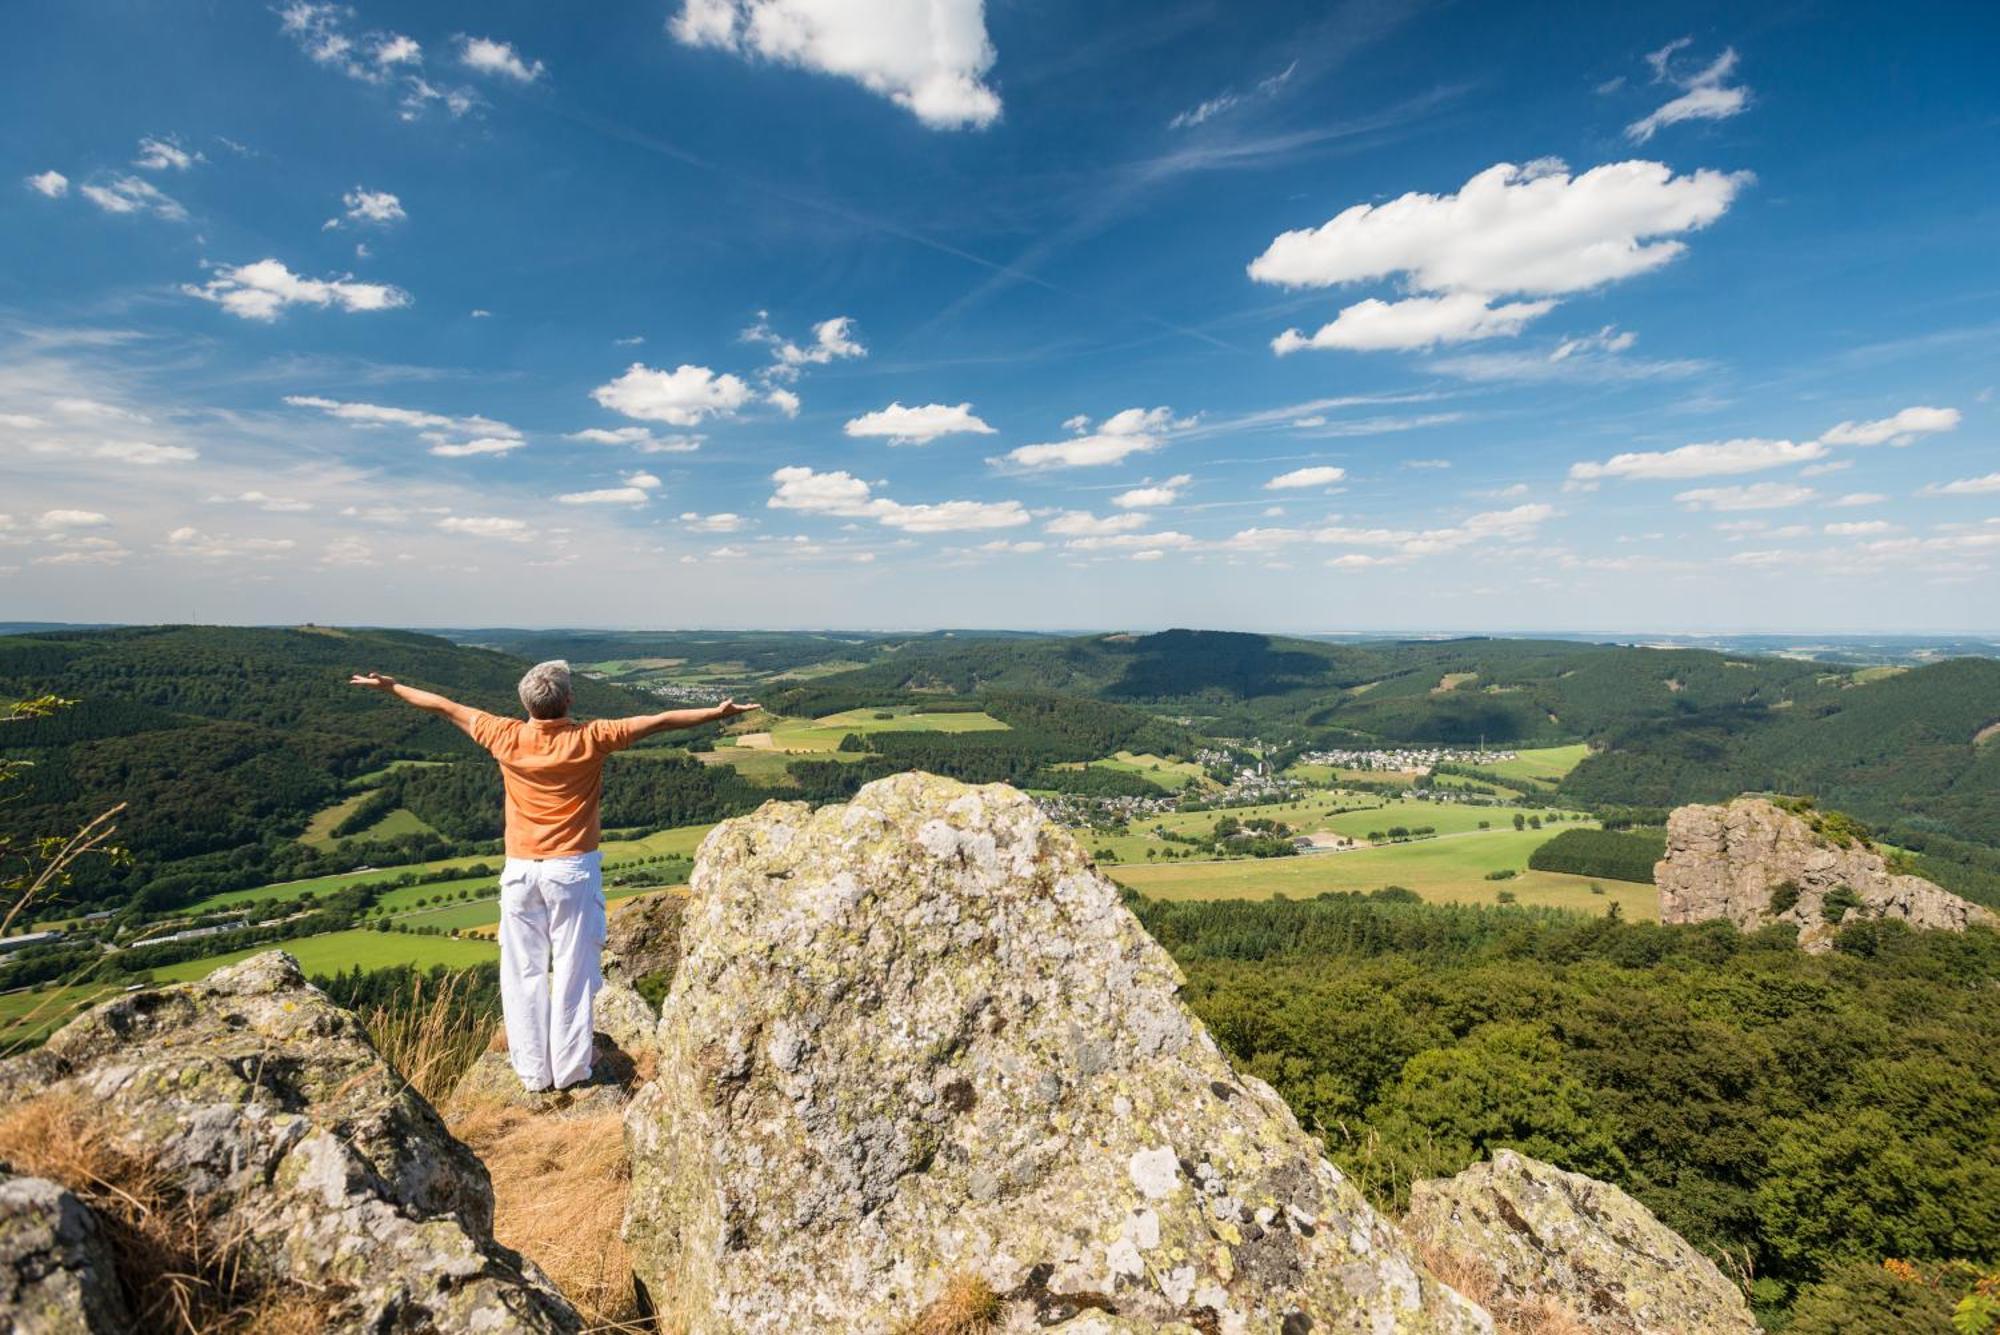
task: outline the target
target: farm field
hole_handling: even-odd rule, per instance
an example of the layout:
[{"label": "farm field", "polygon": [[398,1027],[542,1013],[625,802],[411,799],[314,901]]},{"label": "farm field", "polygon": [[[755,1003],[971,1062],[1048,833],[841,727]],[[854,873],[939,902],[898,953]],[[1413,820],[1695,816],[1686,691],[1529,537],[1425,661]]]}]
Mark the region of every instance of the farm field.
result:
[{"label": "farm field", "polygon": [[[414,927],[435,927],[441,931],[464,930],[493,926],[499,919],[499,900],[496,894],[486,898],[450,903],[441,906],[415,907],[391,914],[397,922]],[[605,894],[608,904],[656,890],[659,885],[636,885],[622,886],[605,885]]]},{"label": "farm field", "polygon": [[1581,743],[1563,746],[1522,750],[1516,753],[1516,758],[1478,767],[1500,776],[1553,783],[1565,776],[1589,754],[1588,745]]},{"label": "farm field", "polygon": [[1416,776],[1412,771],[1364,770],[1320,764],[1297,763],[1284,770],[1284,777],[1317,784],[1364,783],[1384,784],[1408,787]]},{"label": "farm field", "polygon": [[[1312,854],[1288,858],[1105,866],[1104,870],[1116,881],[1152,898],[1184,900],[1267,898],[1277,894],[1304,899],[1325,891],[1369,891],[1393,884],[1405,887],[1434,903],[1495,904],[1501,891],[1511,892],[1520,904],[1601,913],[1613,902],[1629,920],[1657,919],[1657,894],[1652,887],[1600,880],[1604,894],[1591,893],[1591,878],[1526,870],[1527,855],[1549,835],[1541,831],[1515,832],[1510,828],[1347,852]],[[1486,872],[1512,867],[1519,874],[1505,881],[1486,881]]]},{"label": "farm field", "polygon": [[[1313,792],[1295,801],[1197,812],[1175,813],[1136,822],[1130,834],[1112,837],[1091,831],[1078,831],[1078,837],[1092,850],[1109,849],[1121,863],[1146,862],[1148,849],[1182,848],[1153,834],[1155,826],[1177,835],[1207,835],[1224,815],[1243,821],[1259,818],[1281,821],[1300,834],[1331,832],[1358,840],[1392,826],[1433,826],[1440,836],[1477,830],[1481,821],[1489,822],[1494,830],[1510,829],[1515,808],[1477,806],[1382,798],[1375,795],[1340,792]],[[1584,823],[1584,817],[1572,812],[1565,823]],[[1538,842],[1549,832],[1533,832]]]},{"label": "farm field", "polygon": [[1136,774],[1172,792],[1179,792],[1191,785],[1201,785],[1206,779],[1205,770],[1198,764],[1186,761],[1176,762],[1154,754],[1119,751],[1110,757],[1093,761],[1063,763],[1055,767],[1065,769],[1103,769]]},{"label": "farm field", "polygon": [[[187,907],[186,914],[208,912],[262,899],[296,897],[309,892],[317,894],[338,890],[358,883],[391,880],[409,871],[420,874],[463,869],[484,863],[496,875],[504,855],[497,851],[418,863],[393,865],[218,893]],[[621,862],[661,855],[691,856],[701,840],[713,826],[707,824],[666,829],[639,838],[606,838],[601,845],[607,873],[617,870]],[[406,887],[420,894],[438,892],[439,884],[428,887]]]},{"label": "farm field", "polygon": [[1007,725],[983,712],[924,712],[920,707],[902,706],[880,709],[858,709],[811,719],[779,719],[766,731],[737,734],[736,746],[780,752],[834,753],[843,737],[851,733],[866,734],[887,731],[930,731],[956,733],[1007,730]]},{"label": "farm field", "polygon": [[19,1045],[42,1038],[92,1005],[122,994],[125,983],[112,984],[95,983],[38,991],[23,991],[0,995],[0,1053]]},{"label": "farm field", "polygon": [[731,767],[750,783],[767,787],[782,787],[789,783],[788,766],[803,759],[859,762],[865,757],[858,753],[845,753],[834,750],[813,753],[803,756],[784,751],[734,745],[720,746],[712,751],[694,753],[697,760],[705,764]]},{"label": "farm field", "polygon": [[298,842],[310,847],[322,849],[330,847],[336,842],[331,832],[369,797],[367,791],[357,791],[314,813],[305,830],[299,837]]},{"label": "farm field", "polygon": [[276,948],[295,956],[307,976],[336,974],[360,965],[364,972],[408,963],[424,967],[439,964],[460,968],[493,961],[498,957],[497,945],[489,941],[356,929],[274,943],[163,967],[151,971],[156,981],[171,982],[203,978],[216,969]]}]

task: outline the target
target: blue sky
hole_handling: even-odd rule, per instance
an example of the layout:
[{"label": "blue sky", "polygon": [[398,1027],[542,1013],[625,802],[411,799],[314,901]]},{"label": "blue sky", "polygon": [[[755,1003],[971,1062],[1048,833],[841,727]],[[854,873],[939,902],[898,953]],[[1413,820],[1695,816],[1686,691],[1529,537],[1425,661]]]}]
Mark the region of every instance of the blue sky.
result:
[{"label": "blue sky", "polygon": [[1982,5],[1643,6],[711,0],[608,4],[186,4],[73,0],[14,20],[0,87],[0,615],[11,619],[301,621],[432,625],[1230,627],[1282,630],[1995,630],[2000,541],[1997,18]]}]

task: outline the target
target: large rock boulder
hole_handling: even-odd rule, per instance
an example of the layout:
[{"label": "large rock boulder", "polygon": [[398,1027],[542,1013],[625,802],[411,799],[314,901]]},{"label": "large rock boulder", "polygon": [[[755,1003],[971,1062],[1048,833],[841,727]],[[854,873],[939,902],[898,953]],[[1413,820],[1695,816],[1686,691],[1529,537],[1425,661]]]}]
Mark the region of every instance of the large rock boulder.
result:
[{"label": "large rock boulder", "polygon": [[602,964],[606,980],[637,986],[642,980],[670,978],[680,962],[682,921],[688,900],[686,891],[671,888],[615,902],[610,909]]},{"label": "large rock boulder", "polygon": [[576,1313],[533,1269],[491,1238],[492,1195],[485,1168],[445,1128],[430,1106],[377,1054],[360,1022],[306,983],[292,957],[273,950],[212,974],[204,981],[123,996],[78,1018],[34,1052],[0,1063],[0,1104],[14,1109],[40,1097],[82,1106],[129,1158],[142,1161],[234,1247],[236,1260],[254,1285],[308,1288],[326,1301],[330,1330],[576,1331]]},{"label": "large rock boulder", "polygon": [[[1745,797],[1723,805],[1690,805],[1676,809],[1668,819],[1665,855],[1655,866],[1661,921],[1680,924],[1723,918],[1748,931],[1775,921],[1797,925],[1801,947],[1814,952],[1829,950],[1842,921],[1894,918],[1915,928],[1962,931],[1971,925],[2000,922],[1992,912],[1950,893],[1923,878],[1891,872],[1882,856],[1865,842],[1846,834],[1830,835],[1817,828],[1809,815],[1797,814],[1766,799]],[[1845,887],[1859,902],[1849,907],[1828,906],[1827,897]]]},{"label": "large rock boulder", "polygon": [[1489,1162],[1474,1165],[1452,1178],[1415,1182],[1404,1226],[1411,1236],[1489,1271],[1497,1290],[1496,1307],[1553,1304],[1590,1330],[1611,1335],[1754,1335],[1758,1328],[1741,1293],[1714,1264],[1620,1188],[1502,1149]]},{"label": "large rock boulder", "polygon": [[714,829],[699,850],[678,972],[659,1027],[660,1076],[637,1095],[625,1118],[634,1179],[625,1229],[635,1268],[660,1309],[692,1332],[895,1330],[955,1284],[984,1282],[1001,1296],[1001,1329],[1241,1332],[1490,1332],[1488,1315],[1425,1272],[1400,1234],[1334,1169],[1269,1086],[1235,1071],[1177,995],[1183,977],[1073,840],[1019,792],[906,773],[865,786],[845,807],[776,803]]},{"label": "large rock boulder", "polygon": [[38,1178],[0,1177],[0,1330],[34,1332],[40,1335],[121,1335],[136,1328],[121,1291],[116,1265],[98,1219],[82,1200],[55,1183]]}]

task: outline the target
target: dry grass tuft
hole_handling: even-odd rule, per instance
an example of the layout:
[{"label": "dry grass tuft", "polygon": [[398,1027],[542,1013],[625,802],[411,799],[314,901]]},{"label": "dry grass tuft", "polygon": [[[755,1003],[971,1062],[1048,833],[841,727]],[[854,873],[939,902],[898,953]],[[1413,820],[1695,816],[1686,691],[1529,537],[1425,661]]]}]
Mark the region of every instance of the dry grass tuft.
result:
[{"label": "dry grass tuft", "polygon": [[898,1335],[982,1335],[995,1327],[1001,1314],[1001,1298],[982,1276],[962,1273],[951,1278],[942,1294],[925,1307],[914,1319],[899,1328]]},{"label": "dry grass tuft", "polygon": [[490,1015],[476,1005],[468,972],[447,973],[441,982],[418,976],[410,994],[392,1004],[374,1007],[362,1020],[377,1050],[419,1094],[434,1105],[441,1103],[487,1047],[497,1027]]},{"label": "dry grass tuft", "polygon": [[490,1172],[495,1198],[494,1233],[499,1241],[535,1261],[595,1329],[642,1330],[627,1254],[620,1233],[630,1179],[620,1112],[564,1120],[519,1108],[484,1103],[456,1106],[449,1130],[479,1156]]},{"label": "dry grass tuft", "polygon": [[289,1287],[259,1287],[241,1269],[244,1235],[239,1226],[181,1195],[158,1164],[118,1142],[107,1122],[90,1105],[75,1097],[48,1095],[19,1104],[0,1115],[0,1155],[16,1172],[48,1179],[70,1190],[89,1206],[102,1225],[128,1303],[141,1329],[187,1335],[305,1335],[328,1328],[328,1306],[324,1297]]},{"label": "dry grass tuft", "polygon": [[1434,1277],[1486,1309],[1494,1318],[1496,1335],[1590,1335],[1591,1327],[1576,1314],[1547,1298],[1524,1302],[1506,1297],[1492,1268],[1469,1254],[1451,1252],[1432,1243],[1412,1240],[1422,1262]]}]

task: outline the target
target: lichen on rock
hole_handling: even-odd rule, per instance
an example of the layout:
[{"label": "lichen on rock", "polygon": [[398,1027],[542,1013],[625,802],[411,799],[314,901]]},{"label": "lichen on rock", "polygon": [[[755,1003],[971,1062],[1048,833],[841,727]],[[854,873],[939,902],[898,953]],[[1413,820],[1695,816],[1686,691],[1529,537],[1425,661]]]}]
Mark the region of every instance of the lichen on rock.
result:
[{"label": "lichen on rock", "polygon": [[[1655,868],[1661,920],[1670,924],[1725,919],[1748,931],[1776,921],[1798,926],[1800,947],[1815,953],[1831,950],[1837,929],[1845,922],[1874,919],[1902,921],[1917,929],[1964,931],[1968,926],[2000,924],[1996,915],[1921,878],[1892,872],[1882,855],[1861,843],[1842,843],[1816,832],[1810,822],[1764,798],[1744,797],[1722,805],[1690,805],[1677,808],[1668,818],[1666,852]],[[1852,893],[1853,905],[1841,909],[1828,902],[1844,888]]]},{"label": "lichen on rock", "polygon": [[1002,1297],[1004,1329],[1265,1332],[1489,1332],[1487,1314],[1427,1274],[1402,1237],[1326,1159],[1269,1086],[1236,1072],[1177,994],[1183,977],[1077,845],[1019,792],[906,773],[867,785],[844,807],[775,803],[716,828],[701,846],[682,934],[682,959],[658,1029],[660,1073],[626,1112],[634,1179],[625,1230],[636,1270],[658,1304],[694,1331],[888,1331],[909,1320],[957,1277],[976,1275]]},{"label": "lichen on rock", "polygon": [[1591,1331],[1612,1335],[1754,1335],[1758,1328],[1739,1289],[1708,1259],[1620,1188],[1502,1149],[1487,1162],[1471,1166],[1453,1178],[1415,1182],[1404,1226],[1411,1236],[1460,1258],[1469,1258],[1491,1273],[1501,1298],[1513,1303],[1552,1302]]},{"label": "lichen on rock", "polygon": [[98,1219],[84,1202],[60,1185],[40,1178],[0,1176],[0,1330],[40,1333],[44,1335],[120,1335],[135,1328],[120,1287],[115,1264]]},{"label": "lichen on rock", "polygon": [[88,1011],[33,1052],[0,1063],[0,1106],[19,1107],[34,1099],[64,1099],[88,1107],[110,1136],[160,1174],[173,1193],[219,1224],[251,1284],[308,1290],[322,1298],[332,1329],[567,1332],[580,1328],[573,1309],[529,1264],[492,1240],[492,1192],[481,1162],[449,1134],[435,1112],[377,1053],[359,1021],[307,984],[291,956],[273,950],[213,973],[206,980],[127,995]]}]

